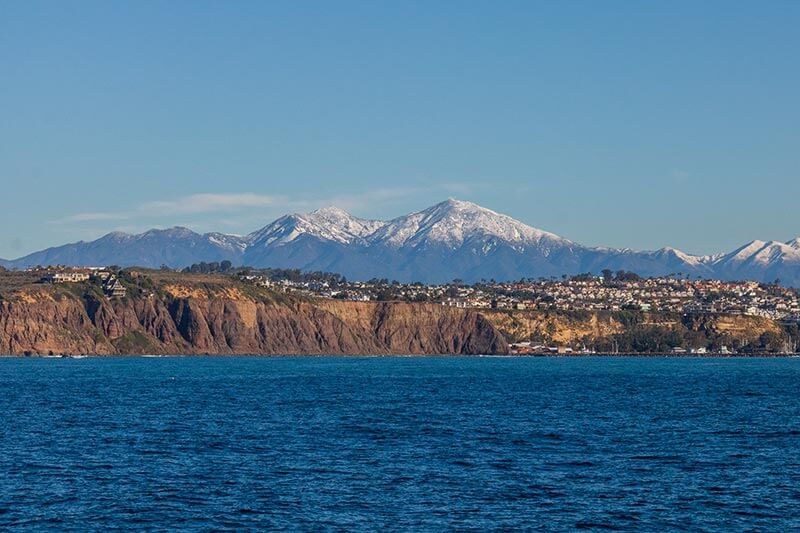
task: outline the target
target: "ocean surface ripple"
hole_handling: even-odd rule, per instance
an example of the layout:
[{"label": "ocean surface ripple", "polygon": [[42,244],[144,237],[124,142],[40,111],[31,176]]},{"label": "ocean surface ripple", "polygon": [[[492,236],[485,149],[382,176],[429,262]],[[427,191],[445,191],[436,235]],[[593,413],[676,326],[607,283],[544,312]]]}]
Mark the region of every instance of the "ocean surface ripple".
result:
[{"label": "ocean surface ripple", "polygon": [[361,531],[390,530],[499,530],[788,531],[800,528],[800,359],[502,358],[197,358],[0,359],[0,529],[81,531],[146,530],[246,530],[251,529]]}]

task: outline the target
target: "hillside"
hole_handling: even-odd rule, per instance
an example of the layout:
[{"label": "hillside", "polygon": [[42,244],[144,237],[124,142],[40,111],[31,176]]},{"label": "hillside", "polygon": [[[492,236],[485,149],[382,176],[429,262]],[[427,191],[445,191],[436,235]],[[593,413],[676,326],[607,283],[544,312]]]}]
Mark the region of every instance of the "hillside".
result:
[{"label": "hillside", "polygon": [[483,316],[500,331],[509,342],[528,341],[538,342],[553,346],[586,347],[600,352],[665,353],[678,346],[687,350],[702,348],[718,352],[723,346],[741,353],[775,353],[790,349],[792,340],[797,341],[797,332],[792,330],[791,334],[774,320],[752,316],[712,314],[645,313],[634,311],[609,312],[605,311],[506,311],[486,310]]}]

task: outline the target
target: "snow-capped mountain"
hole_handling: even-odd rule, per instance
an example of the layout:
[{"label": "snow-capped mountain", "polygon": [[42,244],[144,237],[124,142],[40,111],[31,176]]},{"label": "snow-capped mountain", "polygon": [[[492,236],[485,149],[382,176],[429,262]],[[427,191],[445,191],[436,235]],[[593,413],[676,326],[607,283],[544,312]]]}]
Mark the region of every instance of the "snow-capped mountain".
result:
[{"label": "snow-capped mountain", "polygon": [[515,247],[523,253],[526,246],[557,247],[568,246],[574,244],[556,235],[530,227],[506,215],[500,214],[472,203],[450,199],[425,210],[392,220],[380,227],[370,238],[371,242],[396,247],[408,247],[415,248],[427,245],[438,245],[457,250],[467,242],[477,239],[496,239]]},{"label": "snow-capped mountain", "polygon": [[717,259],[713,264],[714,273],[724,279],[755,279],[763,281],[772,281],[779,279],[782,283],[792,286],[800,286],[800,238],[786,243],[775,241],[754,241]]},{"label": "snow-capped mountain", "polygon": [[519,278],[523,272],[544,275],[559,275],[563,272],[575,270],[580,263],[579,246],[564,238],[526,225],[512,218],[471,203],[451,199],[424,210],[391,220],[367,238],[374,256],[380,258],[382,264],[389,264],[401,279],[428,281],[448,281],[454,278],[467,280]]},{"label": "snow-capped mountain", "polygon": [[361,219],[333,206],[304,214],[287,215],[244,237],[219,233],[199,234],[185,228],[153,230],[137,235],[115,232],[91,242],[80,242],[48,249],[5,263],[9,267],[23,268],[40,264],[89,265],[160,266],[183,267],[195,263],[228,260],[239,265],[339,272],[351,279],[388,278],[403,281],[443,282],[458,278],[468,281],[487,279],[514,279],[624,269],[648,276],[678,273],[725,279],[751,279],[770,282],[778,278],[786,285],[800,286],[800,238],[784,243],[773,241],[755,241],[727,254],[695,256],[670,247],[654,251],[587,247],[469,202],[450,199],[424,210],[386,221]]},{"label": "snow-capped mountain", "polygon": [[379,221],[361,219],[335,207],[328,207],[305,214],[286,215],[261,229],[247,236],[248,246],[242,257],[242,263],[252,266],[270,266],[280,268],[298,268],[309,270],[340,272],[351,277],[361,278],[375,271],[371,255],[363,253],[369,246],[368,238],[386,223]]},{"label": "snow-capped mountain", "polygon": [[328,207],[305,214],[294,214],[285,216],[247,236],[248,244],[257,247],[265,247],[273,245],[284,245],[293,241],[303,235],[312,235],[324,240],[346,244],[358,243],[372,234],[387,223],[380,221],[366,220],[355,217],[343,210],[335,207]]}]

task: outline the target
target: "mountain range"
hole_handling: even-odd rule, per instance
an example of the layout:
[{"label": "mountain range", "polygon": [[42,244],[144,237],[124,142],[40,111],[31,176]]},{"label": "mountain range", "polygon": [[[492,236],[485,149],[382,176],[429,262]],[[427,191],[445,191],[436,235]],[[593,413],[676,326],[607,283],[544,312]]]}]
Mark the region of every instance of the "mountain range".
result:
[{"label": "mountain range", "polygon": [[584,246],[469,202],[450,199],[424,210],[387,221],[361,219],[335,207],[323,208],[310,213],[287,215],[246,236],[212,233],[200,234],[185,228],[155,229],[139,234],[113,232],[91,242],[79,242],[46,249],[14,260],[0,260],[0,265],[10,268],[25,268],[38,265],[94,266],[111,264],[157,268],[164,265],[178,269],[196,263],[228,260],[237,265],[337,272],[351,279],[388,278],[406,282],[417,281],[432,283],[449,281],[458,278],[470,282],[486,279],[507,280],[588,272],[599,273],[604,269],[632,271],[644,276],[678,274],[731,280],[747,279],[769,282],[779,279],[786,286],[800,286],[800,237],[786,243],[775,241],[753,241],[729,253],[703,256],[691,255],[672,248],[649,251]]}]

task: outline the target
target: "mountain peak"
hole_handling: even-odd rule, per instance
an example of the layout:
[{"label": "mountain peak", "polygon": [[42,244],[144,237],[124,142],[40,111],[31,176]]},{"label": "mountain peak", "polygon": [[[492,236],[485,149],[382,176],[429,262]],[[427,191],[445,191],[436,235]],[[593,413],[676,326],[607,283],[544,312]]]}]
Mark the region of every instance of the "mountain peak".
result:
[{"label": "mountain peak", "polygon": [[424,211],[492,211],[490,210],[470,201],[466,201],[453,198],[448,198],[448,199],[432,206]]},{"label": "mountain peak", "polygon": [[793,246],[791,240],[788,244],[773,240],[769,241],[755,240],[725,255],[720,258],[718,264],[726,268],[731,268],[737,265],[751,265],[749,266],[757,265],[765,267],[786,262],[800,262],[800,249]]},{"label": "mountain peak", "polygon": [[129,233],[128,233],[121,231],[113,231],[108,233],[102,237],[100,238],[109,238],[107,239],[116,238],[116,239],[129,237],[133,236]]},{"label": "mountain peak", "polygon": [[440,203],[440,205],[444,204],[450,206],[460,208],[474,208],[485,209],[479,205],[469,201],[457,199],[458,198],[449,197],[448,199]]},{"label": "mountain peak", "polygon": [[310,212],[309,215],[326,216],[347,217],[349,218],[353,216],[348,212],[338,207],[334,206],[327,206],[315,210]]},{"label": "mountain peak", "polygon": [[471,202],[451,198],[427,209],[392,220],[377,232],[376,240],[395,246],[407,246],[416,247],[424,243],[442,245],[451,248],[457,248],[469,240],[479,240],[496,239],[522,249],[526,246],[543,242],[570,244],[567,240],[524,224],[507,215],[501,214]]},{"label": "mountain peak", "polygon": [[384,222],[357,218],[346,211],[336,207],[331,206],[318,209],[309,213],[288,215],[280,218],[267,226],[249,235],[249,241],[258,246],[280,245],[287,244],[305,235],[324,241],[331,241],[346,245],[362,241],[386,223]]},{"label": "mountain peak", "polygon": [[175,238],[184,238],[199,235],[195,232],[183,226],[175,226],[170,228],[160,229],[151,229],[141,234],[140,237],[146,237],[157,236]]}]

